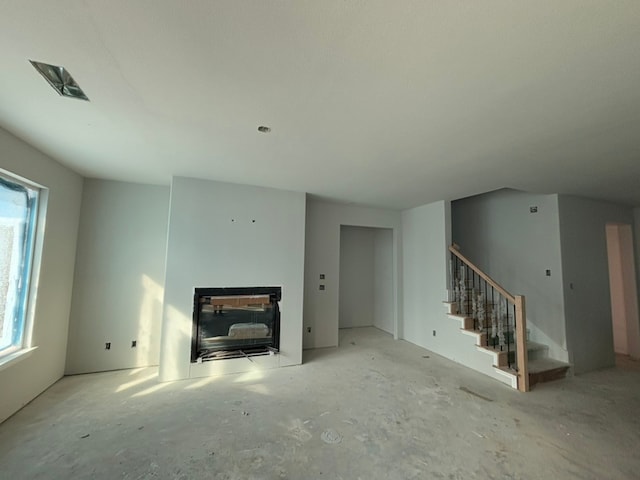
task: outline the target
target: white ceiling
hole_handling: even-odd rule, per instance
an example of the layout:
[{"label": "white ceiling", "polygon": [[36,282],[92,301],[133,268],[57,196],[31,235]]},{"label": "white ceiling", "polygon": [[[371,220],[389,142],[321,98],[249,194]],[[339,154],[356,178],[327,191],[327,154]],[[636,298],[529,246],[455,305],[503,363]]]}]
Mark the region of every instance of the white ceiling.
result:
[{"label": "white ceiling", "polygon": [[[85,176],[168,185],[173,174],[303,191],[336,200],[397,208],[410,207],[442,199],[453,199],[503,187],[550,193],[570,193],[640,206],[640,0],[539,0],[534,2],[445,0],[297,0],[135,0],[0,0],[0,125]],[[59,97],[29,63],[29,59],[66,66],[92,102]],[[256,132],[259,124],[272,127],[270,135]]]}]

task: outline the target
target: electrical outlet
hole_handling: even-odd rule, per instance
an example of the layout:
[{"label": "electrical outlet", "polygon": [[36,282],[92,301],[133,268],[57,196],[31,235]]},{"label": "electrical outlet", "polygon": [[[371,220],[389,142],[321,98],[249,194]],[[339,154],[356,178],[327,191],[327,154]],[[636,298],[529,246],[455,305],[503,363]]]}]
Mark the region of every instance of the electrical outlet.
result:
[{"label": "electrical outlet", "polygon": [[131,344],[131,348],[136,348],[137,346],[137,342],[136,340],[132,340]]},{"label": "electrical outlet", "polygon": [[436,330],[433,330],[433,336],[436,336]]},{"label": "electrical outlet", "polygon": [[530,213],[537,213],[538,211],[538,207],[536,206],[530,206]]},{"label": "electrical outlet", "polygon": [[319,286],[319,290],[325,290],[325,286],[324,284],[320,284]]},{"label": "electrical outlet", "polygon": [[325,279],[325,274],[320,274],[319,277],[321,279]]},{"label": "electrical outlet", "polygon": [[311,328],[309,325],[307,328],[307,332],[310,333],[311,333]]},{"label": "electrical outlet", "polygon": [[546,269],[545,273],[547,277],[548,276],[551,276],[551,271],[550,269]]},{"label": "electrical outlet", "polygon": [[105,344],[105,348],[106,350],[110,350],[111,348],[111,342],[106,342]]}]

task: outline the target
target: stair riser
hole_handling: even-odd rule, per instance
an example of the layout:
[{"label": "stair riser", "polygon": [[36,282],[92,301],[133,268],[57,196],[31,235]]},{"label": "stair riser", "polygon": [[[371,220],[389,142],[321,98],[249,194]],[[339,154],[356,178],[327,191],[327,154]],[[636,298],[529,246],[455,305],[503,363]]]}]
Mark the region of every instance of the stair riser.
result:
[{"label": "stair riser", "polygon": [[536,373],[529,373],[529,383],[530,387],[539,383],[548,382],[558,380],[565,378],[569,367],[567,366]]},{"label": "stair riser", "polygon": [[535,360],[539,360],[543,359],[548,358],[548,349],[534,349],[532,350],[528,350],[528,360],[530,361]]},{"label": "stair riser", "polygon": [[[510,364],[513,365],[517,362],[517,347],[511,344],[509,346],[505,345],[502,351],[499,351],[499,346],[493,347],[498,350],[496,353],[499,359],[498,366],[505,366]],[[547,349],[535,349],[527,349],[527,355],[528,361],[537,360],[547,358]],[[486,343],[480,345],[486,347]],[[493,345],[491,343],[489,347],[490,349]]]}]

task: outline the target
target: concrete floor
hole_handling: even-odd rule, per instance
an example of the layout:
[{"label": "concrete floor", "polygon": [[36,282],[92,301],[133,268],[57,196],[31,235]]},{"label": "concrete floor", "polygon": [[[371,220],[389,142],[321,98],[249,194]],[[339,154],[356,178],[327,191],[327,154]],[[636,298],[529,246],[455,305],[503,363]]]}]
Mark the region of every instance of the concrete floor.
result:
[{"label": "concrete floor", "polygon": [[640,371],[633,366],[606,370],[537,386],[532,393],[522,394],[406,342],[394,340],[374,327],[341,331],[341,347],[306,352],[303,366],[158,385],[154,368],[66,377],[0,426],[0,477],[4,479],[407,479],[640,479]]}]

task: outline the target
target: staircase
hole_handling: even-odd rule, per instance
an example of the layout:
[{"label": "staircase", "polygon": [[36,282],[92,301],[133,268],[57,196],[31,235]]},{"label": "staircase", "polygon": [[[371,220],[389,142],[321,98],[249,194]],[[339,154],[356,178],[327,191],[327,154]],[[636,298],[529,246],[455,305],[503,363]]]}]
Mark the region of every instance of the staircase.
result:
[{"label": "staircase", "polygon": [[[447,314],[450,319],[460,322],[460,333],[474,337],[477,350],[487,354],[487,358],[496,373],[505,378],[504,382],[513,388],[517,388],[518,373],[515,367],[516,344],[513,340],[501,348],[495,339],[488,338],[485,332],[474,327],[474,319],[470,316],[457,313],[457,305],[453,302],[443,302]],[[543,344],[532,341],[527,338],[525,342],[527,347],[527,364],[528,384],[529,388],[539,383],[565,378],[570,365],[548,357],[548,346]],[[513,336],[514,341],[513,331],[510,331],[509,336]]]},{"label": "staircase", "polygon": [[[486,354],[493,370],[491,376],[499,379],[512,387],[525,392],[538,383],[564,378],[571,365],[549,358],[547,346],[530,340],[526,326],[525,299],[521,296],[513,296],[467,259],[454,247],[450,247],[451,255],[449,300],[444,303],[448,317],[460,323],[460,333],[475,338],[474,345],[477,350]],[[486,368],[477,370],[486,372]]]}]

